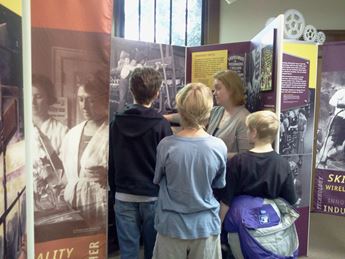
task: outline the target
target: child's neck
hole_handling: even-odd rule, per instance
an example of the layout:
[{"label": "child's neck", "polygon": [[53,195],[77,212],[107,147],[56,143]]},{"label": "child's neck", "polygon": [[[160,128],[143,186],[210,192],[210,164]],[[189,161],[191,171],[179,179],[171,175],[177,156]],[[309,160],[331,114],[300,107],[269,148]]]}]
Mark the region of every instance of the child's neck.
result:
[{"label": "child's neck", "polygon": [[132,103],[139,105],[144,106],[142,107],[150,108],[152,104],[152,102],[151,102],[147,104],[140,104],[134,100],[134,102]]},{"label": "child's neck", "polygon": [[264,153],[273,151],[272,144],[270,143],[266,143],[258,141],[257,140],[254,144],[254,148],[250,149],[252,150],[249,150],[255,153]]},{"label": "child's neck", "polygon": [[209,134],[202,128],[196,128],[186,127],[184,128],[176,134],[177,136],[186,137],[201,137],[206,136]]}]

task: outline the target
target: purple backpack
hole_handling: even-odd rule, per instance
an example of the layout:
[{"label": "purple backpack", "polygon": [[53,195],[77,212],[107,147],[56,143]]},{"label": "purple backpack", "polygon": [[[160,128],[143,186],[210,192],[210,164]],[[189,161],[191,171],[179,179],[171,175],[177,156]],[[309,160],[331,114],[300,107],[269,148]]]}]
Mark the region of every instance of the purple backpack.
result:
[{"label": "purple backpack", "polygon": [[292,208],[292,206],[281,198],[271,200],[245,195],[241,195],[234,199],[228,212],[224,220],[224,229],[228,233],[229,244],[236,259],[242,258],[249,259],[257,258],[282,259],[297,258],[299,245],[297,232],[294,223],[300,215]]}]

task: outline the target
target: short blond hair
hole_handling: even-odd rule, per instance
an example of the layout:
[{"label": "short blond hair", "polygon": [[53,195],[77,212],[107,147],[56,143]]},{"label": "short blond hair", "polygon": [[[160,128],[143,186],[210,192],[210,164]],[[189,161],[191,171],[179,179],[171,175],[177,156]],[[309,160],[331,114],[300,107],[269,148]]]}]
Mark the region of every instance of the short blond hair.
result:
[{"label": "short blond hair", "polygon": [[225,70],[223,71],[217,72],[213,77],[218,80],[222,82],[222,83],[229,92],[231,92],[231,100],[236,106],[245,104],[246,95],[245,94],[245,89],[242,81],[238,74],[236,72],[229,70]]},{"label": "short blond hair", "polygon": [[266,141],[271,143],[274,141],[279,128],[280,123],[276,114],[271,111],[266,110],[264,111],[259,111],[248,115],[246,119],[246,124],[249,130],[251,131],[256,130],[257,134],[257,139],[262,141]]},{"label": "short blond hair", "polygon": [[198,128],[205,127],[209,119],[211,110],[213,106],[213,96],[210,88],[205,85],[201,83],[190,83],[184,87],[177,93],[176,98],[177,109],[181,117],[181,123],[183,127],[187,127]]}]

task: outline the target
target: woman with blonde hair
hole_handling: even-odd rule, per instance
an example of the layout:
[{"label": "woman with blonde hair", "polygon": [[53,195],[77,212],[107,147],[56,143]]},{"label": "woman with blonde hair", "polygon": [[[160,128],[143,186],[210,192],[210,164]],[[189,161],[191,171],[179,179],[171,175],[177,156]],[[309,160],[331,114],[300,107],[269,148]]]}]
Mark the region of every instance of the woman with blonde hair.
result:
[{"label": "woman with blonde hair", "polygon": [[177,108],[181,119],[182,129],[177,134],[164,138],[157,147],[157,157],[154,182],[160,185],[156,212],[155,225],[158,234],[152,258],[165,258],[169,259],[180,258],[216,259],[221,258],[220,239],[221,224],[219,216],[219,204],[213,194],[213,188],[222,188],[225,184],[225,166],[227,154],[226,146],[222,140],[208,134],[204,128],[209,118],[213,103],[212,92],[208,87],[200,83],[190,83],[177,93]]}]

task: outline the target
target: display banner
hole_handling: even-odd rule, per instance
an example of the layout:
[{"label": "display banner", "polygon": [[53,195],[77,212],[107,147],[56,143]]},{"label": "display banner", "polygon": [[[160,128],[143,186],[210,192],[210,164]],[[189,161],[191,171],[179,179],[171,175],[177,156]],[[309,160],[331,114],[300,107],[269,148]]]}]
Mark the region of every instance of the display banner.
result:
[{"label": "display banner", "polygon": [[279,153],[289,161],[290,169],[294,176],[294,182],[298,197],[297,203],[294,205],[300,214],[300,216],[296,223],[300,244],[299,251],[299,255],[306,255],[307,253],[309,230],[309,213],[310,195],[311,189],[310,185],[312,177],[312,159],[314,128],[315,98],[315,94],[317,70],[318,47],[314,44],[294,42],[284,42],[283,48],[284,52],[283,56],[282,73],[281,102]]},{"label": "display banner", "polygon": [[323,55],[320,96],[320,109],[318,118],[317,129],[316,166],[314,180],[314,197],[313,208],[315,212],[319,212],[341,216],[345,216],[345,42],[339,42],[337,43],[328,43],[323,46]]},{"label": "display banner", "polygon": [[0,0],[0,135],[0,242],[0,258],[5,258],[22,259],[26,258],[26,194],[25,156],[24,127],[23,104],[22,41],[22,31],[21,0]]},{"label": "display banner", "polygon": [[75,1],[53,1],[31,0],[32,31],[32,75],[33,153],[34,203],[35,259],[66,258],[106,258],[107,204],[108,127],[109,79],[112,8],[113,1],[107,0]]}]

